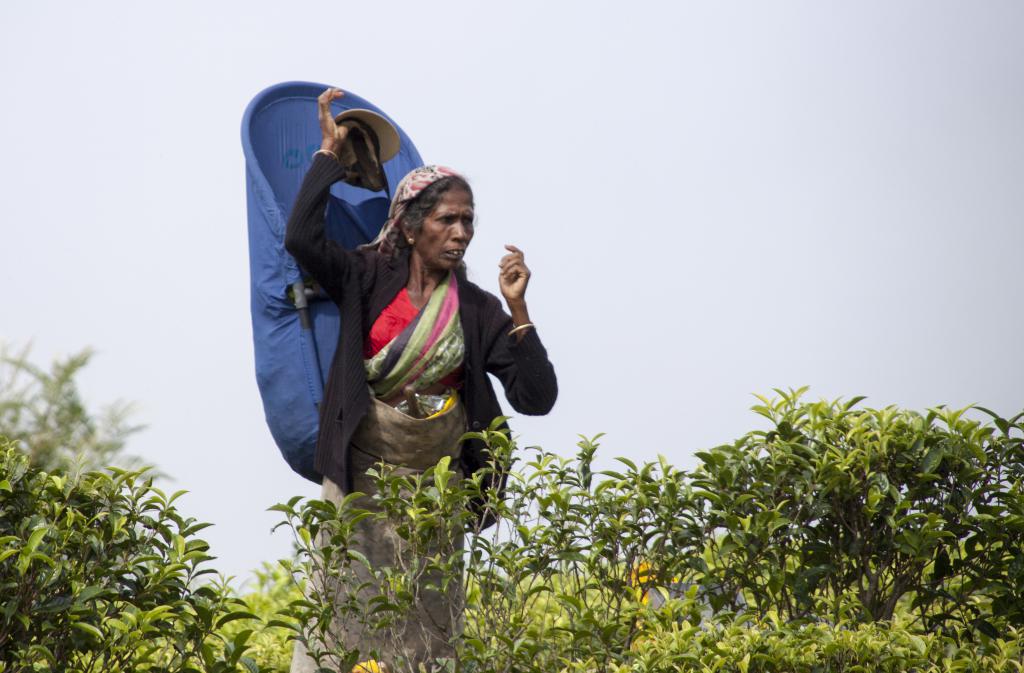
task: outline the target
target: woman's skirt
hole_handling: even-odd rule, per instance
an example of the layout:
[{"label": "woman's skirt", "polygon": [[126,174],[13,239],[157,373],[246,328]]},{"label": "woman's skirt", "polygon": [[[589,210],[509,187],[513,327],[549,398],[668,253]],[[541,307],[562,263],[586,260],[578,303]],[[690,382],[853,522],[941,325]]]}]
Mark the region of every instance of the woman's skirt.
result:
[{"label": "woman's skirt", "polygon": [[[352,443],[351,464],[354,491],[368,494],[354,504],[358,508],[379,512],[378,505],[370,499],[377,485],[365,472],[383,462],[393,466],[393,473],[400,476],[419,474],[433,466],[444,456],[452,457],[451,467],[458,477],[462,476],[458,463],[460,438],[466,430],[465,408],[454,392],[456,402],[443,412],[426,419],[412,418],[373,397],[369,411],[356,430]],[[464,601],[462,582],[451,582],[444,593],[434,589],[442,583],[435,573],[424,572],[418,579],[415,605],[409,613],[384,629],[370,629],[358,619],[339,617],[332,626],[331,635],[349,650],[359,649],[360,661],[376,658],[372,653],[377,651],[393,673],[405,670],[417,670],[420,663],[430,664],[436,659],[454,656],[453,639],[461,630],[461,612]],[[363,554],[374,569],[408,563],[409,548],[395,530],[395,522],[374,516],[359,520],[351,548]],[[359,604],[365,607],[381,589],[365,568],[354,563],[352,587],[369,583],[357,592]],[[308,673],[318,669],[302,644],[297,641],[291,667],[292,673]],[[344,495],[338,485],[324,477],[321,499],[338,502]],[[461,550],[462,539],[461,534],[444,546]],[[438,552],[422,548],[416,555],[423,560]],[[348,599],[348,591],[338,591],[340,601]]]}]

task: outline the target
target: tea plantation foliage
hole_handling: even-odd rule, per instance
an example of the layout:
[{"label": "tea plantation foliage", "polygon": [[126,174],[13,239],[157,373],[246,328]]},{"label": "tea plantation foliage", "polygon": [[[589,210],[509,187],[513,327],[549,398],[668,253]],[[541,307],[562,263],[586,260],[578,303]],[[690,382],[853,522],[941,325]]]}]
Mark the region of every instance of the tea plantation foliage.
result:
[{"label": "tea plantation foliage", "polygon": [[[377,471],[378,494],[348,497],[341,505],[297,498],[274,507],[295,536],[297,558],[264,567],[252,592],[238,598],[208,572],[207,545],[196,537],[202,525],[183,518],[142,474],[120,471],[55,476],[30,467],[11,446],[0,449],[0,670],[199,670],[286,671],[294,638],[310,646],[328,668],[345,670],[374,653],[344,651],[324,635],[332,617],[360,620],[392,636],[396,618],[421,601],[418,579],[426,573],[438,583],[466,582],[464,634],[457,644],[458,660],[438,663],[455,670],[488,672],[679,671],[1021,671],[1024,665],[1024,413],[1007,419],[985,410],[859,409],[856,401],[804,402],[799,391],[780,391],[754,408],[769,423],[732,443],[699,453],[699,467],[680,471],[662,459],[642,465],[621,458],[617,470],[594,470],[595,441],[584,440],[571,460],[536,448],[518,449],[496,426],[480,434],[503,469],[462,480],[446,460],[419,479]],[[398,568],[375,568],[375,594],[367,610],[354,603],[354,568],[365,561],[350,545],[355,524],[368,517],[388,517],[397,524],[404,547]],[[496,514],[499,524],[481,531],[479,520]],[[401,658],[388,662],[392,671],[410,670]],[[504,500],[488,485],[506,480]]]},{"label": "tea plantation foliage", "polygon": [[126,440],[143,427],[129,423],[133,406],[123,402],[117,402],[98,409],[87,407],[78,388],[78,377],[91,360],[93,353],[90,349],[56,360],[46,369],[32,362],[29,346],[14,351],[0,341],[0,436],[19,443],[20,448],[28,457],[31,465],[45,470],[62,472],[82,468],[99,468],[114,464],[124,467],[136,467],[138,458],[122,453]]}]

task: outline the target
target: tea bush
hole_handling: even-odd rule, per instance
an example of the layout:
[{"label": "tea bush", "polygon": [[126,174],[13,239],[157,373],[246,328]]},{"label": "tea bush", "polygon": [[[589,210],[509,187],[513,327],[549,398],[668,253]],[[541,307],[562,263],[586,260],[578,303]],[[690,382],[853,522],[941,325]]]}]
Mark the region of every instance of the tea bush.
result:
[{"label": "tea bush", "polygon": [[[339,504],[297,499],[277,507],[295,533],[302,565],[289,568],[298,576],[325,577],[286,610],[290,636],[317,650],[323,664],[343,669],[375,652],[351,652],[329,642],[331,619],[357,620],[385,633],[421,599],[418,579],[427,573],[446,582],[466,581],[465,630],[455,661],[438,664],[466,671],[757,671],[1021,670],[1020,630],[1024,598],[1024,468],[1023,415],[981,422],[962,410],[932,409],[923,414],[897,409],[855,409],[858,400],[804,403],[800,391],[782,392],[754,408],[773,426],[699,454],[702,464],[691,472],[678,471],[664,460],[639,465],[622,458],[619,470],[593,471],[594,441],[584,440],[573,460],[532,448],[517,462],[510,437],[495,426],[476,436],[486,441],[494,458],[489,473],[460,481],[446,460],[417,478],[392,474],[384,465],[375,474],[377,494],[352,494]],[[366,607],[356,600],[356,568],[367,563],[351,544],[355,524],[367,517],[388,518],[402,539],[402,561],[393,568],[368,568],[379,594]],[[497,515],[498,525],[480,531],[479,514],[467,505],[482,502],[485,515]],[[412,670],[401,656],[390,662],[393,670]],[[507,482],[504,499],[486,485]]]},{"label": "tea bush", "polygon": [[290,604],[303,598],[302,590],[291,573],[287,572],[280,563],[264,563],[262,567],[254,572],[255,584],[239,596],[249,613],[255,616],[255,620],[240,619],[228,622],[216,630],[220,641],[234,643],[240,634],[251,633],[245,640],[243,661],[247,663],[247,670],[288,673],[291,661],[293,647],[288,637],[292,629],[276,625],[287,613]]},{"label": "tea bush", "polygon": [[754,410],[772,422],[771,430],[750,433],[734,443],[698,454],[703,464],[693,475],[694,512],[704,533],[709,566],[701,581],[723,587],[722,596],[745,595],[761,614],[773,609],[788,619],[851,619],[860,622],[890,620],[901,601],[907,601],[921,623],[929,629],[970,626],[995,637],[1003,625],[1024,626],[1024,447],[1022,415],[1006,420],[990,412],[991,424],[968,418],[967,410],[932,409],[923,414],[894,408],[857,410],[856,401],[800,403],[800,392],[780,392],[776,401],[765,398]]},{"label": "tea bush", "polygon": [[[986,410],[857,409],[857,401],[803,402],[800,391],[780,391],[754,408],[770,426],[698,454],[700,466],[687,472],[660,460],[639,464],[621,458],[616,469],[595,471],[596,440],[583,440],[572,459],[534,448],[520,449],[497,425],[474,435],[487,443],[493,459],[487,470],[463,480],[446,459],[421,476],[400,475],[381,465],[374,473],[375,493],[350,495],[339,503],[296,498],[274,507],[294,534],[298,558],[262,568],[255,589],[240,598],[209,567],[208,545],[196,536],[205,525],[182,516],[145,473],[113,469],[69,475],[35,468],[8,443],[0,441],[0,671],[287,671],[295,639],[310,648],[328,670],[346,670],[377,653],[346,650],[330,638],[330,623],[337,618],[363,622],[397,645],[399,619],[422,603],[425,576],[435,588],[458,582],[466,588],[452,610],[464,617],[464,635],[455,642],[455,660],[436,662],[440,669],[485,673],[723,671],[752,672],[956,671],[1021,672],[1024,596],[1024,413],[1007,419]],[[356,525],[370,516],[389,520],[401,541],[398,565],[371,568],[352,543]],[[355,600],[362,566],[371,575],[369,604]],[[401,656],[388,660],[393,673],[412,670]],[[479,522],[490,517],[499,523],[485,530]],[[502,496],[489,485],[507,483]]]},{"label": "tea bush", "polygon": [[[803,624],[784,623],[776,619],[741,619],[709,628],[686,622],[655,630],[639,643],[629,663],[607,668],[616,673],[720,672],[725,673],[884,673],[966,671],[981,673],[1007,673],[1020,671],[1022,666],[1021,633],[1011,629],[1001,638],[968,645],[959,645],[938,634],[917,632],[905,618],[898,616],[892,623],[870,623],[853,626],[837,626],[823,623]],[[567,668],[575,672],[598,670],[586,661]]]},{"label": "tea bush", "polygon": [[223,581],[206,577],[215,571],[202,567],[209,560],[208,545],[195,535],[207,525],[182,516],[173,506],[180,493],[166,497],[144,473],[120,470],[94,471],[73,475],[49,473],[31,466],[25,456],[0,437],[0,671],[232,671],[243,662],[245,636],[226,643],[216,632],[234,620],[253,619]]}]

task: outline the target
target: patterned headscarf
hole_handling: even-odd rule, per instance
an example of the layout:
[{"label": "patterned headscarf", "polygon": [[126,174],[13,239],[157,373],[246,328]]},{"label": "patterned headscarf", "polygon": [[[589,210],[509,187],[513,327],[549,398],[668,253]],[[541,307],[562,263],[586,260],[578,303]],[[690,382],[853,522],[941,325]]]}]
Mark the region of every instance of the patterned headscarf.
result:
[{"label": "patterned headscarf", "polygon": [[459,173],[450,168],[436,165],[428,165],[411,170],[399,183],[391,203],[387,219],[378,235],[367,247],[375,248],[385,255],[391,255],[397,246],[401,231],[398,225],[408,205],[412,201],[425,189],[430,185],[444,178],[453,176],[462,177]]}]

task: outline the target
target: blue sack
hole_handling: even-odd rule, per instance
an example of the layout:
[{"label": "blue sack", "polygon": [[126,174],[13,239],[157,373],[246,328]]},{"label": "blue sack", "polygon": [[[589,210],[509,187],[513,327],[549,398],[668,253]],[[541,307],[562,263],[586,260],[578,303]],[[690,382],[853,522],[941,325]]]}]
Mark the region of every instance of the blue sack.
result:
[{"label": "blue sack", "polygon": [[[318,425],[318,408],[341,328],[336,305],[325,297],[309,294],[309,280],[284,248],[285,225],[303,178],[321,141],[316,99],[328,86],[309,82],[286,82],[267,88],[254,97],[246,109],[242,123],[242,143],[245,156],[252,315],[256,376],[269,429],[285,460],[295,472],[319,484],[321,477],[313,468]],[[332,187],[326,214],[326,235],[350,249],[374,239],[387,217],[389,199],[386,192],[373,192],[339,182]],[[423,163],[414,145],[393,119],[401,142],[400,152],[383,166],[389,187],[392,194],[403,176]],[[376,106],[346,90],[344,96],[332,103],[332,114],[355,108],[369,109],[388,117]]]}]

